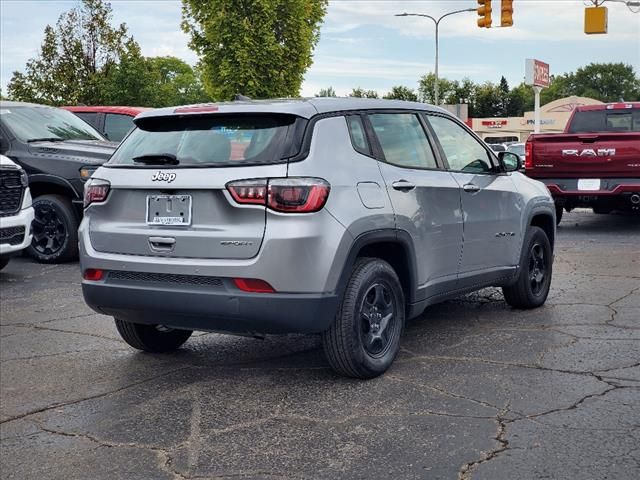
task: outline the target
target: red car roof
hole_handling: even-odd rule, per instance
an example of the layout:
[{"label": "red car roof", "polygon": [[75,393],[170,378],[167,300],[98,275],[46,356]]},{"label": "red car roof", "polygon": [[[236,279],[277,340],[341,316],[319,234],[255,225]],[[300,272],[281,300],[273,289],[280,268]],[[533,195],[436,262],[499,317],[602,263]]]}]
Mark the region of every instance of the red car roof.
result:
[{"label": "red car roof", "polygon": [[612,103],[592,105],[588,105],[577,107],[576,111],[580,112],[587,111],[610,110],[628,109],[635,108],[640,108],[640,102],[615,102],[617,103]]},{"label": "red car roof", "polygon": [[73,112],[84,112],[107,113],[113,113],[126,115],[134,117],[140,113],[152,109],[144,107],[115,106],[62,106],[63,109]]}]

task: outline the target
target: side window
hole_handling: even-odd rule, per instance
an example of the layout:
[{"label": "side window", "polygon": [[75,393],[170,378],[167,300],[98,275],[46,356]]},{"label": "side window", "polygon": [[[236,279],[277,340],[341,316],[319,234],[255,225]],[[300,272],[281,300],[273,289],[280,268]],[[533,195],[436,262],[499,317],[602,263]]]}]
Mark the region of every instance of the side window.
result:
[{"label": "side window", "polygon": [[365,155],[370,155],[371,153],[368,141],[367,140],[365,130],[362,119],[359,115],[351,115],[346,117],[348,128],[353,148],[358,152]]},{"label": "side window", "polygon": [[438,168],[434,155],[424,130],[416,114],[409,113],[395,114],[370,114],[369,118],[380,144],[387,162],[397,166],[409,168]]},{"label": "side window", "polygon": [[126,115],[116,114],[106,114],[105,119],[105,132],[108,136],[109,140],[117,142],[120,142],[134,126],[132,117]]},{"label": "side window", "polygon": [[428,116],[428,120],[432,127],[444,152],[449,164],[450,170],[472,173],[490,173],[492,170],[492,165],[490,157],[483,145],[461,126],[455,122],[445,117],[435,116]]},{"label": "side window", "polygon": [[98,113],[90,112],[73,112],[74,114],[93,127],[97,129],[99,128],[98,121]]}]

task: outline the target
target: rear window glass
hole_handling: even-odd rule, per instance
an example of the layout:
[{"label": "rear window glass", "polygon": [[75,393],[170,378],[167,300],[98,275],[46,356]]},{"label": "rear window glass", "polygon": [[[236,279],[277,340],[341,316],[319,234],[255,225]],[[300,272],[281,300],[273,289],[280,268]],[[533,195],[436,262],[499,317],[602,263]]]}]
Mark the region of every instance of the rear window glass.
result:
[{"label": "rear window glass", "polygon": [[623,110],[604,110],[576,112],[569,129],[569,133],[596,132],[640,132],[640,109],[627,109]]},{"label": "rear window glass", "polygon": [[226,166],[277,163],[297,153],[300,147],[296,133],[300,129],[296,127],[303,119],[289,115],[257,115],[221,116],[165,117],[153,117],[139,122],[139,126],[127,137],[109,161],[109,165],[140,165],[134,159],[138,157],[167,155],[175,157],[181,166]]}]

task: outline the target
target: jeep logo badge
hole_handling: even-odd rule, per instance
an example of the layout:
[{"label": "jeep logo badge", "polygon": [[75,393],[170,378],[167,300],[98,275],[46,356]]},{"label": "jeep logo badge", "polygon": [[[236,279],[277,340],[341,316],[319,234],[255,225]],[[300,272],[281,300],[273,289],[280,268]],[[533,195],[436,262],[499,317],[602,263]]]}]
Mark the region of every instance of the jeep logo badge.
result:
[{"label": "jeep logo badge", "polygon": [[175,180],[177,174],[173,173],[167,173],[160,171],[156,172],[151,178],[152,181],[165,181],[168,183],[170,183]]}]

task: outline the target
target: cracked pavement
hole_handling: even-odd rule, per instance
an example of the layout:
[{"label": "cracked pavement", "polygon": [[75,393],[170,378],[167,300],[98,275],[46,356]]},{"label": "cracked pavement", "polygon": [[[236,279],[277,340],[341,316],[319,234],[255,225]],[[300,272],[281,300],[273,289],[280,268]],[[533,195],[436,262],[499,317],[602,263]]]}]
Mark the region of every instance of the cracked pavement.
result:
[{"label": "cracked pavement", "polygon": [[204,479],[227,478],[291,479],[305,478],[528,479],[637,479],[640,475],[640,217],[608,216],[576,211],[566,215],[559,228],[552,289],[546,306],[532,311],[515,311],[504,304],[499,289],[489,289],[429,308],[406,328],[399,357],[385,376],[366,382],[339,378],[328,369],[317,337],[296,335],[256,339],[199,333],[174,355],[136,353],[120,340],[111,319],[94,313],[82,302],[77,264],[47,266],[16,258],[0,274],[0,471],[3,479]]}]

